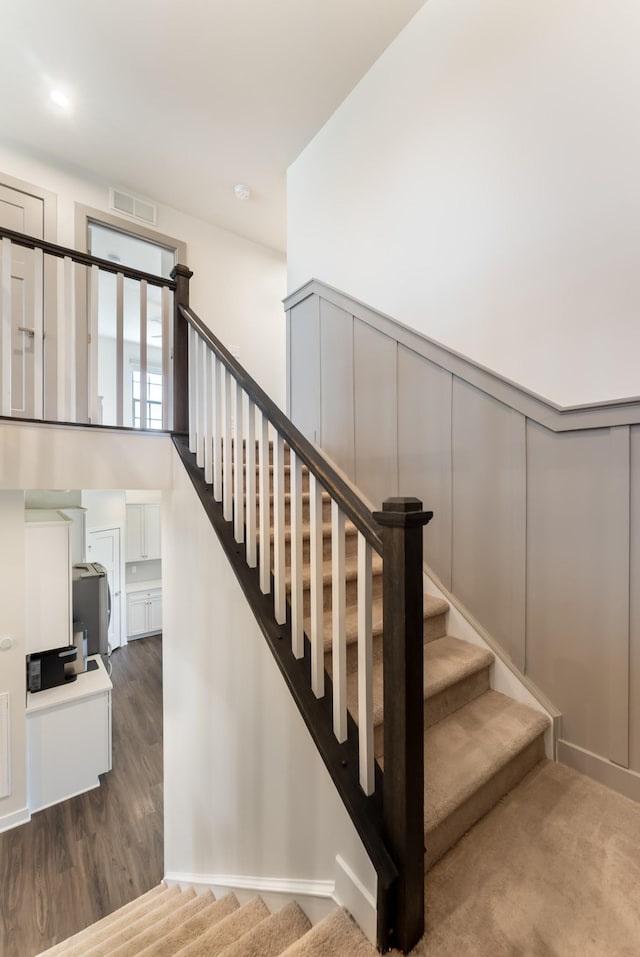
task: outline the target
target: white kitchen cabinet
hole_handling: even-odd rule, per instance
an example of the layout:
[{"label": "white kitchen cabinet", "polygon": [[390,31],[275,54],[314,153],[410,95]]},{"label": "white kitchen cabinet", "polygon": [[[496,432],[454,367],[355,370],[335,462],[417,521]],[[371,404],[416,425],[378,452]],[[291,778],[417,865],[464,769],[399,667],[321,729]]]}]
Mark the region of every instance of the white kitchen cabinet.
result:
[{"label": "white kitchen cabinet", "polygon": [[149,634],[154,634],[162,631],[162,591],[160,588],[136,591],[127,595],[127,628],[128,638],[137,638]]},{"label": "white kitchen cabinet", "polygon": [[112,756],[111,683],[100,656],[94,656],[98,666],[97,670],[80,674],[74,682],[35,693],[27,693],[27,709],[28,801],[31,814],[100,785],[99,775],[111,770]]},{"label": "white kitchen cabinet", "polygon": [[159,504],[126,504],[126,563],[158,559],[161,559],[161,513]]},{"label": "white kitchen cabinet", "polygon": [[25,535],[26,629],[25,652],[29,654],[69,645],[72,639],[71,546],[70,533],[72,522],[56,510],[26,509],[25,514]]}]

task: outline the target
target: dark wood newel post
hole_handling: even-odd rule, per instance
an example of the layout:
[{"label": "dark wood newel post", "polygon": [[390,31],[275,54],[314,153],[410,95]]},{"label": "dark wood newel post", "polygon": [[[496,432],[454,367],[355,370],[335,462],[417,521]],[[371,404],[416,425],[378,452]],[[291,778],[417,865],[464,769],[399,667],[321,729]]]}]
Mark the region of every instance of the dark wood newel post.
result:
[{"label": "dark wood newel post", "polygon": [[383,511],[374,513],[374,518],[383,528],[383,636],[384,696],[384,754],[383,799],[386,836],[399,871],[396,896],[394,943],[403,953],[408,953],[424,933],[424,764],[423,633],[423,526],[429,522],[434,513],[422,511],[422,502],[415,498],[389,498],[383,504]]},{"label": "dark wood newel post", "polygon": [[188,374],[188,324],[179,311],[179,306],[189,306],[189,282],[193,273],[188,267],[178,264],[173,268],[170,278],[176,282],[176,288],[174,294],[174,336],[173,359],[173,431],[177,433],[188,433],[189,429],[188,400],[189,393]]}]

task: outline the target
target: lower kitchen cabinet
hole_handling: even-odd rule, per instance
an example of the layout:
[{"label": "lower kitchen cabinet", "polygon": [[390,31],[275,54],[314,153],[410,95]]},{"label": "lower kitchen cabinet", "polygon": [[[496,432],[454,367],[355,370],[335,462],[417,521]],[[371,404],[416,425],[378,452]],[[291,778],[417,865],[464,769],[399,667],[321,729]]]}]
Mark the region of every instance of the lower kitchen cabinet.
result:
[{"label": "lower kitchen cabinet", "polygon": [[96,670],[80,674],[74,682],[35,693],[27,692],[27,737],[29,809],[32,813],[70,798],[100,785],[99,775],[110,771],[112,762],[111,681],[99,656],[95,656]]},{"label": "lower kitchen cabinet", "polygon": [[141,637],[145,635],[159,633],[162,629],[162,590],[158,588],[145,591],[138,591],[127,595],[127,633],[129,639]]}]

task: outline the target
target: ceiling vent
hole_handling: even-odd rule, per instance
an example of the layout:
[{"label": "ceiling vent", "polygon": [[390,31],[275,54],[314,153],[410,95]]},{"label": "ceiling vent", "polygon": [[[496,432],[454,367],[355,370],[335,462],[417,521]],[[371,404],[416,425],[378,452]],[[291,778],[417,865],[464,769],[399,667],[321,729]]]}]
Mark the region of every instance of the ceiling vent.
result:
[{"label": "ceiling vent", "polygon": [[110,188],[110,208],[116,211],[136,219],[155,226],[157,222],[157,209],[156,205],[114,188]]}]

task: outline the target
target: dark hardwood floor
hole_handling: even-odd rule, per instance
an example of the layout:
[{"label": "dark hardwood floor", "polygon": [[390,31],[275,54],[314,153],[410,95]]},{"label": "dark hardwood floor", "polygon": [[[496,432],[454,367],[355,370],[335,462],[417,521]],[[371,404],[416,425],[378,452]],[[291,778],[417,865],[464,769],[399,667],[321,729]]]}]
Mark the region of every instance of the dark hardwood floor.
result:
[{"label": "dark hardwood floor", "polygon": [[[113,770],[101,778],[101,787],[35,814],[29,823],[0,835],[0,956],[5,957],[32,957],[148,890],[163,878],[162,708],[162,651],[160,635],[137,640],[113,652],[112,696]],[[73,747],[73,741],[59,743],[61,747]]]}]

